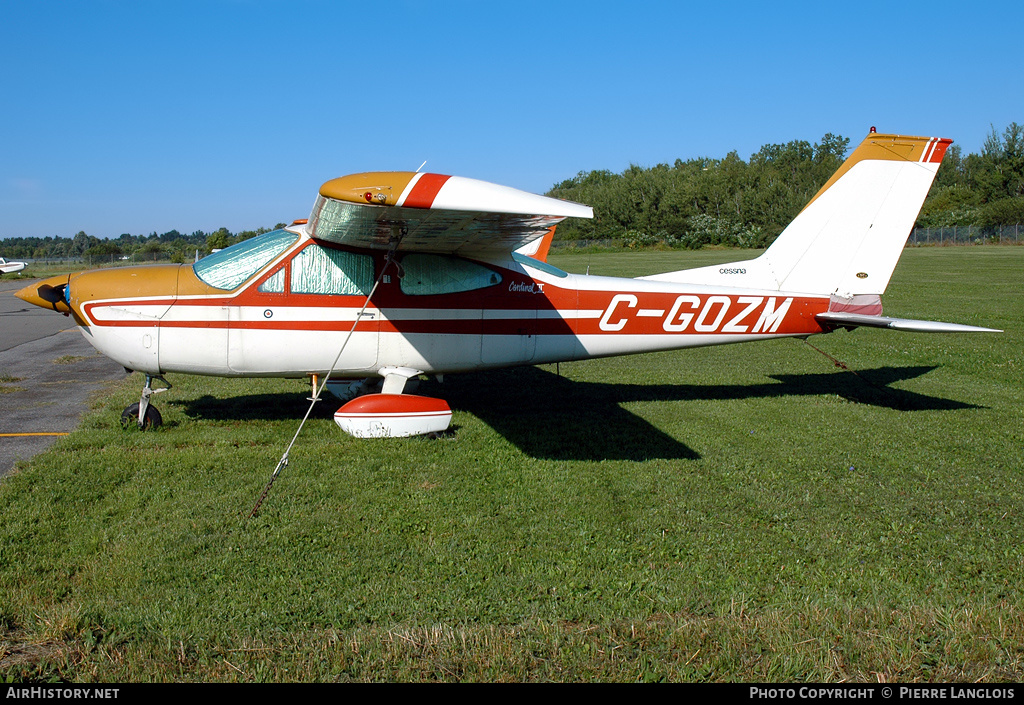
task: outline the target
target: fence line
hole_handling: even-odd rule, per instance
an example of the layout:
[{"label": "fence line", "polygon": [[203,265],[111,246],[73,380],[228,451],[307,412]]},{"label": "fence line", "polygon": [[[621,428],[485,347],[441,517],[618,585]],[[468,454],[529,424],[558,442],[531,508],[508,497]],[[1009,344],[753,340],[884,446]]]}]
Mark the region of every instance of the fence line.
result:
[{"label": "fence line", "polygon": [[[133,264],[149,264],[161,262],[192,262],[197,256],[191,255],[183,260],[180,253],[160,252],[150,252],[138,253],[128,255],[116,255],[112,254],[96,255],[85,255],[66,257],[44,257],[40,258],[10,257],[6,258],[25,262],[29,264],[49,265],[68,264],[85,264],[92,267],[101,267],[105,265],[114,265],[125,266]],[[200,249],[198,256],[203,256]]]},{"label": "fence line", "polygon": [[1009,226],[984,227],[972,226],[953,226],[937,228],[914,228],[906,246],[935,245],[999,244],[1020,244],[1020,224]]},{"label": "fence line", "polygon": [[[910,247],[936,245],[948,246],[959,245],[980,245],[989,244],[1012,245],[1022,244],[1021,236],[1024,230],[1019,223],[1015,225],[990,227],[968,226],[953,226],[937,228],[913,228],[905,246]],[[620,249],[626,247],[622,239],[605,239],[588,240],[554,240],[551,245],[552,249],[582,249],[590,247],[596,247]]]}]

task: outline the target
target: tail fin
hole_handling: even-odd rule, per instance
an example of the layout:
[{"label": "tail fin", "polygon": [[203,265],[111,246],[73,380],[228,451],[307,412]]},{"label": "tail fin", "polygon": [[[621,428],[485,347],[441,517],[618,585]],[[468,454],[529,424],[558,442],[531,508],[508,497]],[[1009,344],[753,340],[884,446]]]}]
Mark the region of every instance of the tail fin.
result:
[{"label": "tail fin", "polygon": [[951,140],[946,139],[875,134],[871,133],[762,256],[781,290],[850,296],[856,294],[883,294]]},{"label": "tail fin", "polygon": [[872,131],[761,257],[736,267],[724,265],[677,272],[645,278],[682,282],[726,285],[849,297],[862,294],[881,295],[885,289],[951,140],[936,138],[876,134]]}]

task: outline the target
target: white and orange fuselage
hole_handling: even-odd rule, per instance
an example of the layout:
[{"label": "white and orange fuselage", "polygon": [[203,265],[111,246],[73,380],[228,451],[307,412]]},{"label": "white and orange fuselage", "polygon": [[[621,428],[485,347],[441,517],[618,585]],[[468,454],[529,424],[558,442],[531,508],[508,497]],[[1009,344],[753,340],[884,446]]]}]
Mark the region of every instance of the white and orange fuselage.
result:
[{"label": "white and orange fuselage", "polygon": [[[71,275],[69,303],[86,336],[99,351],[128,368],[156,375],[172,372],[207,375],[300,377],[328,373],[354,323],[354,331],[333,372],[334,377],[366,377],[385,367],[407,367],[434,374],[750,341],[782,336],[806,336],[827,330],[814,316],[829,309],[829,297],[594,276],[567,274],[521,261],[475,262],[497,274],[498,283],[462,293],[415,295],[402,293],[398,266],[389,277],[387,271],[364,311],[367,296],[259,291],[261,285],[282,263],[287,270],[293,257],[314,242],[304,237],[237,291],[220,293],[202,282],[188,265],[158,265]],[[131,294],[93,298],[93,291],[106,289],[112,276],[132,283]],[[384,253],[368,251],[378,274],[385,265]]]}]

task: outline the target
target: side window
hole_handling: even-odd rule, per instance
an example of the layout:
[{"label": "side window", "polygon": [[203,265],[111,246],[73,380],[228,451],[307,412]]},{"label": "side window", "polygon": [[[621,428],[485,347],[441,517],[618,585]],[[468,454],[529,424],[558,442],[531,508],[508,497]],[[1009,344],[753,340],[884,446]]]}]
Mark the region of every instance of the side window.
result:
[{"label": "side window", "polygon": [[266,293],[284,293],[285,272],[285,268],[281,267],[272,275],[258,286],[258,291]]},{"label": "side window", "polygon": [[451,256],[428,254],[408,254],[401,262],[403,273],[401,280],[401,291],[408,295],[424,295],[456,293],[480,289],[501,283],[501,276],[492,270],[474,262]]},{"label": "side window", "polygon": [[326,248],[313,244],[299,252],[291,261],[290,291],[294,293],[344,295],[369,294],[372,288],[374,279],[372,256]]}]

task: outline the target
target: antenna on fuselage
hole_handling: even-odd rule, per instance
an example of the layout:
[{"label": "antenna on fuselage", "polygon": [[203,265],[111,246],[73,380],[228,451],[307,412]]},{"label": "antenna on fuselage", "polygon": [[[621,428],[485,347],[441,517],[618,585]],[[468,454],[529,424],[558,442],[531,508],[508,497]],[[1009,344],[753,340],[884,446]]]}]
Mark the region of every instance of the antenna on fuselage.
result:
[{"label": "antenna on fuselage", "polygon": [[427,162],[427,160],[424,160],[424,161],[419,167],[416,171],[416,173],[419,173],[425,165]]}]

